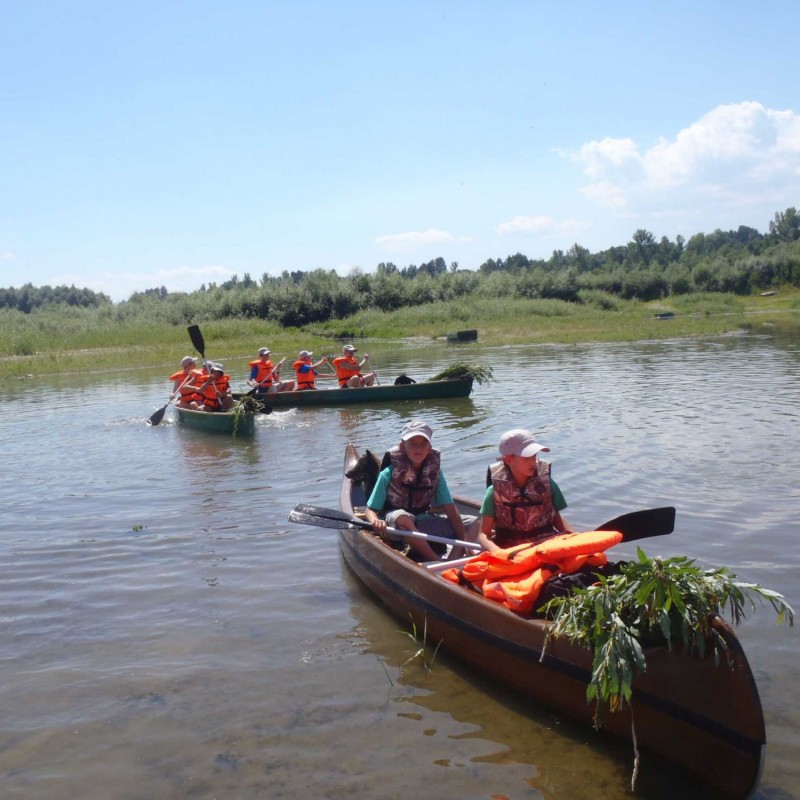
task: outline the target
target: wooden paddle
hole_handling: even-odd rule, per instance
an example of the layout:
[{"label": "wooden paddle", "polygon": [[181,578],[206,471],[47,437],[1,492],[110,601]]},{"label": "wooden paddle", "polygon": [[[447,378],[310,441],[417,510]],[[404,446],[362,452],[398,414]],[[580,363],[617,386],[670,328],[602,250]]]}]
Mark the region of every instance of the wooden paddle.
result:
[{"label": "wooden paddle", "polygon": [[[340,529],[359,529],[374,530],[374,526],[366,521],[337,510],[303,504],[299,504],[288,514],[288,519],[292,522],[320,527]],[[385,530],[390,534],[406,538],[413,538],[468,548],[480,551],[484,549],[478,543],[438,536],[417,531],[411,531],[388,527]]]},{"label": "wooden paddle", "polygon": [[266,381],[278,370],[285,361],[287,357],[283,357],[272,369],[265,377],[265,378],[249,391],[245,395],[251,397],[254,397],[258,390],[263,384]]},{"label": "wooden paddle", "polygon": [[178,388],[174,391],[165,405],[157,410],[148,420],[148,424],[152,426],[157,426],[162,421],[168,406],[178,395],[180,391],[194,376],[190,373],[184,380]]}]

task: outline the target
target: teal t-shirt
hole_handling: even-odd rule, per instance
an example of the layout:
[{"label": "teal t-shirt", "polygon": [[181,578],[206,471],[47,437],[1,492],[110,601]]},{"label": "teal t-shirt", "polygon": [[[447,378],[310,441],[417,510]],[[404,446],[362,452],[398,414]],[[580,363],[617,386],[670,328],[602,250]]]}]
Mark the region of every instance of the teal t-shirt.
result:
[{"label": "teal t-shirt", "polygon": [[[494,488],[491,484],[486,490],[480,510],[481,516],[496,517],[496,509],[494,497]],[[556,511],[559,512],[568,507],[566,501],[560,489],[555,481],[551,477],[550,484],[553,504]]]},{"label": "teal t-shirt", "polygon": [[[379,473],[378,478],[368,501],[367,506],[377,513],[382,511],[386,503],[387,490],[391,481],[392,473],[392,467],[388,466]],[[453,503],[453,500],[443,472],[440,470],[432,505],[438,506]]]}]

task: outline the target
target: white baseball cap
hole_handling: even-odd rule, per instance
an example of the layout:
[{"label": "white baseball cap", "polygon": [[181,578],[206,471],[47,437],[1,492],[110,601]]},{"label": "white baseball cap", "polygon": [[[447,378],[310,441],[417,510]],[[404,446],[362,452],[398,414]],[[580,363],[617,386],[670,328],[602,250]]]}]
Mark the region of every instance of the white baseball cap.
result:
[{"label": "white baseball cap", "polygon": [[267,348],[263,347],[258,350],[258,355],[260,356],[265,355],[269,355],[271,351]]},{"label": "white baseball cap", "polygon": [[303,350],[299,352],[299,358],[311,358],[313,352],[309,351]]},{"label": "white baseball cap", "polygon": [[549,452],[549,448],[536,442],[531,432],[525,429],[513,429],[503,434],[499,443],[499,450],[502,456],[508,456],[513,455],[525,457],[530,457],[542,451]]}]

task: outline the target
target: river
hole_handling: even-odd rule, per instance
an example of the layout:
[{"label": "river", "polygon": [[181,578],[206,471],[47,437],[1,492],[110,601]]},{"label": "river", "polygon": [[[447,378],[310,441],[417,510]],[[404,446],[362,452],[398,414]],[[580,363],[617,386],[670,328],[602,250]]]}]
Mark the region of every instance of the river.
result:
[{"label": "river", "polygon": [[[689,555],[705,566],[728,565],[740,578],[777,590],[799,610],[800,334],[761,330],[727,337],[630,344],[488,347],[416,340],[368,345],[384,382],[403,372],[423,380],[458,358],[493,366],[495,380],[464,399],[286,411],[260,416],[253,440],[230,439],[183,429],[169,412],[158,428],[144,422],[169,397],[171,365],[143,368],[127,362],[113,375],[77,374],[7,382],[0,413],[3,471],[0,526],[0,772],[3,798],[108,800],[168,798],[491,798],[564,800],[629,797],[631,749],[503,693],[439,652],[429,673],[415,658],[408,624],[387,615],[362,589],[340,559],[335,531],[289,524],[286,513],[298,502],[336,506],[345,443],[381,452],[396,442],[402,423],[415,416],[431,423],[451,490],[478,497],[502,431],[527,426],[552,450],[547,456],[569,504],[566,515],[575,529],[587,529],[627,511],[664,505],[677,506],[676,530],[669,536],[638,543],[651,555]],[[757,798],[800,798],[800,647],[796,630],[777,626],[770,607],[759,607],[738,630],[757,680],[767,722],[767,760]],[[644,754],[638,798],[708,796]],[[208,357],[224,361],[239,384],[247,359],[217,352],[207,340]],[[617,548],[623,558],[635,554],[632,545]]]}]

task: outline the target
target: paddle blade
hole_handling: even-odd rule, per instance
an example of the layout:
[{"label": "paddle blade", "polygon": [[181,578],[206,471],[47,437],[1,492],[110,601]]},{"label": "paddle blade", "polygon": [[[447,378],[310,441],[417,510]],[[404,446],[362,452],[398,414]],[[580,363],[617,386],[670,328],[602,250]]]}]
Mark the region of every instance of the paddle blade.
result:
[{"label": "paddle blade", "polygon": [[343,512],[299,503],[288,515],[289,521],[296,523],[328,528],[343,529],[372,528],[371,524]]},{"label": "paddle blade", "polygon": [[152,426],[157,426],[162,421],[166,411],[168,405],[166,405],[154,412],[148,420],[148,424]]},{"label": "paddle blade", "polygon": [[616,530],[622,533],[624,542],[670,534],[674,529],[676,511],[674,507],[664,507],[627,513],[596,527],[598,530]]},{"label": "paddle blade", "polygon": [[200,354],[203,359],[205,359],[205,345],[203,336],[198,325],[190,325],[187,329],[192,343],[195,348]]}]

